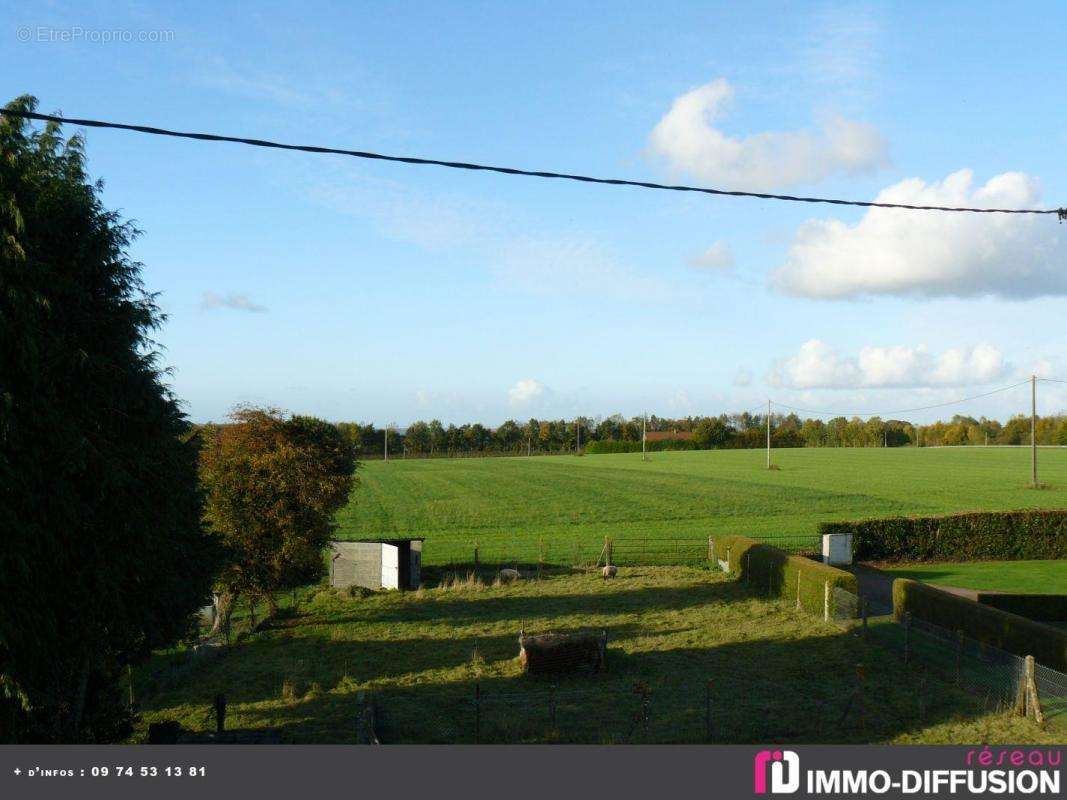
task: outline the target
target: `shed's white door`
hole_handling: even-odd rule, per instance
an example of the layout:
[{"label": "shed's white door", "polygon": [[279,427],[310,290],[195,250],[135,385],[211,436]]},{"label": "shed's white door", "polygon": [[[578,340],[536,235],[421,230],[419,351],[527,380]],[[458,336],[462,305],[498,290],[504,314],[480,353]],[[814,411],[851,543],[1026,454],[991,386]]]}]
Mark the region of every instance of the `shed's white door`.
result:
[{"label": "shed's white door", "polygon": [[399,589],[399,547],[383,543],[381,546],[382,556],[382,587],[388,589]]}]

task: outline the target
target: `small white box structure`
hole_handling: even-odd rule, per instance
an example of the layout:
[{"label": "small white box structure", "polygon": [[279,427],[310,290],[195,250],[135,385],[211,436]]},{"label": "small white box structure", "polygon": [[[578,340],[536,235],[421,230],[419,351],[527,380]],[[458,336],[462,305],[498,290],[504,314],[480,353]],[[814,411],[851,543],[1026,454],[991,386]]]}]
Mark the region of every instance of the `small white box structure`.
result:
[{"label": "small white box structure", "polygon": [[850,565],[852,561],[853,533],[843,533],[841,534],[824,534],[822,538],[822,562],[829,565]]},{"label": "small white box structure", "polygon": [[421,560],[423,539],[418,538],[353,541],[331,541],[330,576],[330,585],[337,588],[343,588],[355,585],[374,590],[385,589],[417,589],[421,583]]}]

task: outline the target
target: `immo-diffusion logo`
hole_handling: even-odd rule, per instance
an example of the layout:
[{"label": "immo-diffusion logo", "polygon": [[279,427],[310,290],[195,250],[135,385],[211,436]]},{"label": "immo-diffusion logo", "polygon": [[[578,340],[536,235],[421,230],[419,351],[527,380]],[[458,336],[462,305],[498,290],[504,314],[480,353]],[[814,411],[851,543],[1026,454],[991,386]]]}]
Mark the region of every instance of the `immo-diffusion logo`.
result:
[{"label": "immo-diffusion logo", "polygon": [[762,750],[757,753],[754,759],[754,793],[759,794],[766,794],[768,790],[767,780],[768,770],[770,774],[770,793],[793,793],[799,789],[801,780],[799,762],[799,756],[794,751],[786,750]]},{"label": "immo-diffusion logo", "polygon": [[[797,793],[802,787],[807,796],[827,795],[857,797],[895,793],[928,797],[943,795],[1044,795],[1061,796],[1060,777],[1061,749],[1007,748],[995,753],[986,745],[981,751],[972,750],[966,754],[962,765],[954,764],[932,768],[901,767],[891,764],[902,751],[886,752],[886,767],[873,769],[811,768],[801,771],[799,755],[791,750],[760,750],[755,754],[753,768],[753,790],[756,795]],[[946,758],[959,757],[952,751],[946,751]]]}]

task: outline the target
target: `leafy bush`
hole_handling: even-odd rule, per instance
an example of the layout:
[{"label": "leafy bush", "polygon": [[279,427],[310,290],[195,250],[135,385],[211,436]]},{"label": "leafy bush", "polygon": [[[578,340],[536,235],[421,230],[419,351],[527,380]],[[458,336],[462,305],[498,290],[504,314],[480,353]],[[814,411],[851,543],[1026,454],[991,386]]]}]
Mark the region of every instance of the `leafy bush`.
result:
[{"label": "leafy bush", "polygon": [[828,581],[831,589],[831,604],[833,600],[832,589],[839,588],[858,595],[858,588],[855,576],[848,572],[799,556],[790,555],[777,548],[743,536],[719,535],[712,537],[716,559],[727,561],[731,573],[774,596],[778,596],[787,601],[798,602],[808,612],[821,616],[824,612],[825,586]]},{"label": "leafy bush", "polygon": [[896,579],[893,585],[893,603],[895,616],[901,620],[908,611],[914,617],[950,630],[957,630],[974,639],[1022,657],[1030,655],[1040,664],[1061,671],[1067,670],[1067,632],[1059,629],[934,588],[926,584],[908,579]]},{"label": "leafy bush", "polygon": [[820,523],[818,533],[854,533],[854,557],[860,560],[887,561],[944,561],[1058,559],[1067,557],[1067,510],[1027,510],[1000,512],[975,512],[941,516],[919,517],[896,517],[864,520]]},{"label": "leafy bush", "polygon": [[1039,594],[1020,594],[993,592],[977,592],[977,601],[981,604],[1019,615],[1034,620],[1053,622],[1067,622],[1067,595]]}]

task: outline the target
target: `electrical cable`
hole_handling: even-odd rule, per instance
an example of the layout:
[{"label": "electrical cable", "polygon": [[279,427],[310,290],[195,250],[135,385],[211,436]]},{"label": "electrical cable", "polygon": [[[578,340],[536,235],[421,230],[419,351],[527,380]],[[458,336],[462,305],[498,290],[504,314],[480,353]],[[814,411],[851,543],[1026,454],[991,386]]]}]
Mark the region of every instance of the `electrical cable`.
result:
[{"label": "electrical cable", "polygon": [[828,204],[846,206],[924,211],[1015,214],[1056,214],[1061,222],[1067,220],[1067,208],[1047,209],[1021,209],[933,206],[840,199],[810,196],[799,196],[659,183],[626,179],[599,178],[586,175],[498,166],[476,163],[383,154],[374,152],[310,145],[287,144],[269,140],[204,133],[176,131],[157,127],[80,118],[70,118],[0,107],[0,113],[7,116],[66,125],[123,130],[152,135],[216,142],[226,142],[259,147],[322,154],[344,155],[358,158],[416,165],[427,165],[466,170],[492,172],[506,175],[568,180],[586,183],[705,194],[795,202]]},{"label": "electrical cable", "polygon": [[885,411],[839,412],[823,411],[797,407],[792,406],[772,400],[774,406],[796,412],[812,414],[819,416],[846,417],[867,417],[878,416],[883,417],[895,414],[913,413],[923,411],[947,407],[987,397],[1031,383],[1029,379],[1018,383],[992,390],[988,392],[941,403],[918,407]]}]

